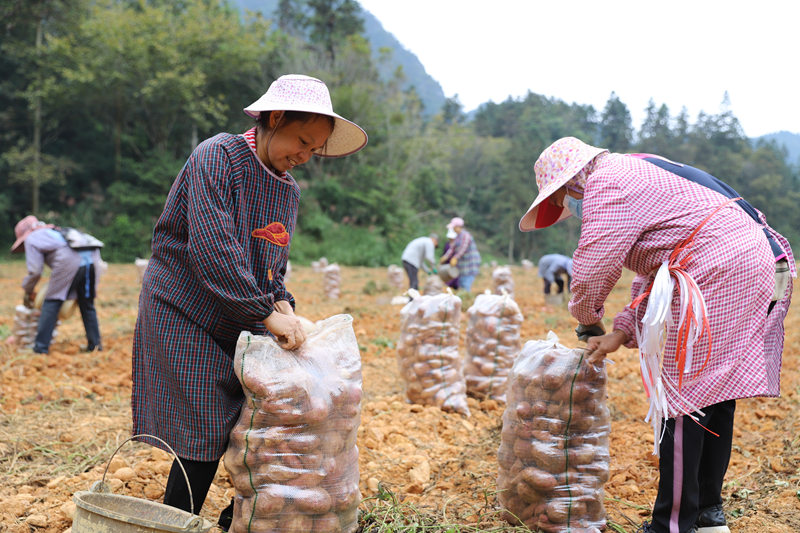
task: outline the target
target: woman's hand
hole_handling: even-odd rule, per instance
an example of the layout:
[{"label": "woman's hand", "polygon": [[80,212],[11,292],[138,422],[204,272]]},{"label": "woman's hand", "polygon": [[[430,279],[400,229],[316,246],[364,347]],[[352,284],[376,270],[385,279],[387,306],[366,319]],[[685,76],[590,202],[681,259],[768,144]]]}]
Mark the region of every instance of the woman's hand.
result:
[{"label": "woman's hand", "polygon": [[291,305],[288,301],[284,300],[274,302],[274,309],[283,314],[292,316],[296,316],[293,309]]},{"label": "woman's hand", "polygon": [[35,305],[36,295],[36,291],[32,291],[29,293],[24,293],[23,301],[23,305],[27,308],[32,309]]},{"label": "woman's hand", "polygon": [[263,322],[268,331],[276,337],[278,343],[283,349],[292,350],[296,349],[302,345],[305,340],[305,332],[299,319],[293,314],[286,314],[280,311],[276,301],[276,310],[267,317]]},{"label": "woman's hand", "polygon": [[595,364],[601,363],[607,354],[615,351],[628,340],[626,333],[620,330],[614,330],[613,332],[605,335],[590,337],[587,341],[587,359],[590,363]]}]

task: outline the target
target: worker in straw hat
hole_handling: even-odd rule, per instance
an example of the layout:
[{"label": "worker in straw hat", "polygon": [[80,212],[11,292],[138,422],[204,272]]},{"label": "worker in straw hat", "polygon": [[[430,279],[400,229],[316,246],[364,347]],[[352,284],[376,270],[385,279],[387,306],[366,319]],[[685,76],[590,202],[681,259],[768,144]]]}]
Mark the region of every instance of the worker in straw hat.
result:
[{"label": "worker in straw hat", "polygon": [[470,292],[473,283],[479,272],[481,257],[476,245],[475,241],[470,232],[466,230],[464,220],[460,217],[453,217],[447,225],[448,232],[452,231],[457,234],[452,244],[443,255],[440,259],[440,264],[449,264],[458,268],[458,285],[460,289]]},{"label": "worker in straw hat", "polygon": [[[244,399],[232,365],[236,342],[242,329],[261,335],[272,334],[284,349],[296,349],[306,339],[301,321],[294,313],[295,302],[284,281],[301,191],[290,171],[314,157],[342,157],[359,151],[368,143],[364,129],[334,112],[327,86],[320,79],[292,73],[278,78],[260,98],[243,110],[256,121],[253,127],[241,134],[221,133],[202,142],[193,152],[175,180],[153,232],[152,253],[143,277],[133,349],[132,432],[153,435],[169,443],[186,467],[195,507],[191,510],[189,493],[178,463],[173,463],[163,500],[166,504],[196,513],[200,511]],[[232,506],[221,514],[219,523],[225,530],[231,522]]]},{"label": "worker in straw hat", "polygon": [[[87,339],[87,346],[83,347],[83,351],[90,352],[102,349],[98,318],[94,304],[97,275],[96,269],[102,262],[99,248],[77,250],[70,247],[64,236],[54,225],[42,222],[35,215],[27,215],[14,226],[16,239],[11,248],[12,253],[25,252],[27,274],[22,283],[24,294],[23,302],[28,307],[33,307],[35,302],[41,302],[41,311],[37,327],[37,331],[32,350],[36,353],[48,353],[55,328],[65,301],[76,301],[81,315]],[[40,280],[45,264],[50,268],[51,274],[43,293],[37,294],[36,287]]]},{"label": "worker in straw hat", "polygon": [[[735,399],[760,396],[778,396],[784,320],[790,303],[795,266],[790,244],[767,224],[764,216],[726,184],[704,171],[650,154],[615,154],[570,137],[559,139],[543,151],[533,167],[539,192],[518,225],[523,232],[544,228],[572,215],[581,222],[581,235],[573,257],[570,312],[580,322],[577,331],[587,342],[587,358],[595,364],[622,345],[639,349],[643,381],[651,404],[647,419],[654,425],[654,452],[660,455],[659,487],[650,522],[643,523],[639,531],[661,533],[728,533],[720,492],[731,453]],[[632,302],[615,317],[612,332],[606,334],[601,324],[606,299],[625,267],[636,273],[631,292]]]}]

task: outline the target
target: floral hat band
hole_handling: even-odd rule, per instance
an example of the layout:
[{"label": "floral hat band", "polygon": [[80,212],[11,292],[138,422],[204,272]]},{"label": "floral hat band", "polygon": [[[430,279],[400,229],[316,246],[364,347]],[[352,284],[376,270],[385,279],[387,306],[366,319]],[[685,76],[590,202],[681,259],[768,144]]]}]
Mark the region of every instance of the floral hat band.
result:
[{"label": "floral hat band", "polygon": [[[561,207],[553,205],[545,201],[554,193],[569,182],[600,154],[608,153],[608,150],[589,145],[574,137],[565,137],[556,141],[543,151],[533,166],[537,185],[539,191],[537,196],[519,222],[519,230],[526,231],[547,227],[558,221],[570,216],[569,212]],[[570,184],[582,188],[585,183],[585,174],[581,174],[582,179],[574,181]]]}]

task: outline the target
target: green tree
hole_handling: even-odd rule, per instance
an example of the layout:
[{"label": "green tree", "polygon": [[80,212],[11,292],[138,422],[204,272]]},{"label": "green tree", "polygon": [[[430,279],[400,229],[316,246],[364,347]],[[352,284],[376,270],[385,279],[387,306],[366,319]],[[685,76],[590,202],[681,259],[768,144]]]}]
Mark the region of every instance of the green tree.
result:
[{"label": "green tree", "polygon": [[44,152],[49,135],[58,125],[45,123],[46,101],[45,87],[53,78],[46,57],[50,34],[69,33],[72,21],[71,13],[79,10],[81,2],[60,0],[37,0],[29,1],[11,0],[0,5],[0,17],[4,22],[3,32],[5,38],[0,41],[0,73],[7,74],[0,77],[4,80],[0,86],[0,105],[5,110],[0,113],[0,122],[3,132],[2,137],[9,149],[0,155],[10,183],[17,183],[29,196],[28,210],[37,215],[40,211],[40,186],[60,180],[75,166],[68,159],[47,156]]},{"label": "green tree", "polygon": [[601,115],[599,133],[599,145],[613,152],[628,152],[632,144],[632,133],[631,116],[627,107],[618,97],[615,92],[612,92]]},{"label": "green tree", "polygon": [[665,155],[670,153],[674,140],[674,135],[670,128],[670,115],[667,106],[663,104],[657,108],[653,100],[651,98],[646,109],[646,115],[639,132],[638,141],[638,148],[640,152]]}]

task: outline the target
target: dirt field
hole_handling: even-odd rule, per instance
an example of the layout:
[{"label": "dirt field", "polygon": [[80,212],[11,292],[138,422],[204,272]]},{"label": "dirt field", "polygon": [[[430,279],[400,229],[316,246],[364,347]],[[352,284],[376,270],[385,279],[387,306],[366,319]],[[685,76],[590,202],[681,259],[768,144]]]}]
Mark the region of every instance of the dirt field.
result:
[{"label": "dirt field", "polygon": [[[74,511],[72,496],[105,476],[114,492],[160,502],[171,457],[140,443],[128,443],[109,461],[116,448],[130,436],[131,347],[139,289],[135,265],[113,265],[103,278],[97,301],[104,352],[87,354],[78,351],[86,342],[78,313],[62,323],[47,357],[1,344],[0,358],[0,532],[69,532]],[[339,313],[351,313],[362,354],[364,393],[358,443],[363,509],[389,504],[427,524],[454,524],[450,531],[503,531],[504,523],[497,512],[496,475],[503,407],[492,401],[469,401],[471,418],[406,403],[395,350],[400,330],[400,307],[389,302],[399,291],[389,288],[386,269],[343,268],[341,298],[329,301],[322,291],[322,276],[308,267],[295,266],[288,284],[298,301],[298,313],[314,321]],[[787,320],[781,399],[747,399],[737,403],[733,454],[723,493],[731,532],[785,533],[800,531],[800,387],[798,361],[800,350],[800,315],[797,302]],[[610,531],[631,532],[647,517],[656,489],[657,471],[650,426],[643,421],[647,409],[635,351],[622,349],[608,367],[608,401],[612,416],[610,481],[604,486]],[[573,333],[575,323],[565,308],[546,308],[536,272],[513,266],[515,299],[524,313],[523,340],[543,338],[551,329],[568,345],[578,345]],[[24,263],[0,264],[0,340],[12,332],[15,305],[21,304]],[[222,466],[201,514],[213,522],[234,493]],[[626,301],[629,278],[625,277],[612,294],[607,305],[606,325]],[[490,268],[486,266],[474,284],[474,293],[491,287]],[[470,296],[464,297],[464,311],[472,301]],[[380,489],[384,500],[374,498]]]}]

